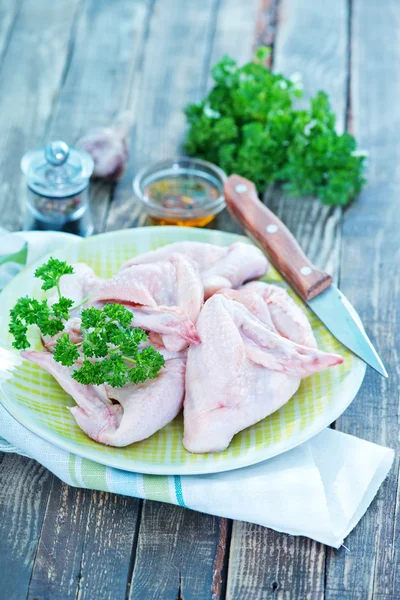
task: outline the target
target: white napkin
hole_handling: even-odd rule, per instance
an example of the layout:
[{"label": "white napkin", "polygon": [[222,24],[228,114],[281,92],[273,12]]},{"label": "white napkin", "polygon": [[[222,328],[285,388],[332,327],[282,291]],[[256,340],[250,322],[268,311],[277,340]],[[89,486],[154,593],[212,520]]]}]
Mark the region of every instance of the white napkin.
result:
[{"label": "white napkin", "polygon": [[[98,489],[151,500],[161,500],[211,514],[259,524],[293,535],[303,535],[337,548],[365,513],[392,465],[395,453],[391,450],[328,428],[300,446],[281,455],[250,467],[224,473],[196,476],[151,476],[125,472],[89,461],[55,447],[29,431],[17,422],[4,408],[0,406],[0,451],[20,453],[34,458],[70,485]],[[23,246],[23,238],[28,241],[28,263],[70,240],[68,234],[32,232],[28,234],[13,234],[0,238],[0,280],[2,273],[2,255],[14,253]]]}]

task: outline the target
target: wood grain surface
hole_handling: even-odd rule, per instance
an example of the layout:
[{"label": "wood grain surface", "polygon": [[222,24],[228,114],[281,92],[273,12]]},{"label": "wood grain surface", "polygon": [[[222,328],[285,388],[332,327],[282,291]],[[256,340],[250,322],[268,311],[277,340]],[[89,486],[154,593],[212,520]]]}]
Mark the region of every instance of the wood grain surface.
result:
[{"label": "wood grain surface", "polygon": [[[259,526],[234,521],[230,554],[227,589],[227,598],[234,600],[242,598],[292,600],[303,598],[322,600],[325,594],[325,572],[326,550],[324,546],[312,541],[277,533]],[[302,73],[304,81],[312,81],[303,91],[307,99],[321,87],[329,93],[333,107],[338,115],[338,123],[344,125],[347,102],[347,85],[338,86],[329,76],[320,81],[314,78],[314,72],[325,73],[325,57],[329,55],[328,67],[334,63],[340,71],[348,72],[348,57],[346,52],[348,29],[347,3],[343,0],[316,3],[311,1],[283,0],[279,6],[272,67],[288,76],[294,73]],[[267,205],[285,224],[294,235],[311,261],[320,268],[337,276],[339,270],[341,213],[339,209],[323,206],[318,200],[309,198],[285,198],[278,188],[267,189],[264,200]],[[347,75],[340,79],[346,82]]]},{"label": "wood grain surface", "polygon": [[185,127],[185,118],[183,110],[187,103],[198,100],[204,92],[209,66],[210,49],[215,31],[218,4],[217,0],[204,0],[200,3],[181,0],[166,2],[158,0],[154,5],[143,46],[141,63],[132,94],[134,117],[134,127],[131,139],[129,167],[116,188],[106,225],[107,231],[144,223],[146,217],[133,199],[132,180],[135,172],[146,165],[179,154],[179,149]]},{"label": "wood grain surface", "polygon": [[54,478],[44,518],[34,566],[29,587],[29,599],[78,598],[124,598],[129,580],[131,565],[131,553],[135,542],[139,511],[139,500],[105,493],[73,488]]},{"label": "wood grain surface", "polygon": [[[354,131],[362,148],[369,152],[368,184],[356,203],[347,210],[344,217],[341,262],[341,288],[358,311],[368,332],[388,370],[389,379],[384,379],[368,369],[364,384],[355,400],[337,422],[337,429],[395,449],[395,464],[368,511],[346,542],[349,552],[342,548],[339,552],[328,551],[326,572],[327,592],[326,596],[329,600],[374,598],[384,600],[400,598],[399,525],[399,352],[400,345],[399,332],[400,257],[399,250],[400,214],[397,207],[400,187],[399,145],[397,133],[400,120],[400,108],[397,99],[400,92],[400,80],[398,66],[400,62],[400,16],[398,3],[394,0],[385,2],[383,11],[373,0],[354,0],[352,13],[351,98]],[[374,53],[379,39],[379,57]]]},{"label": "wood grain surface", "polygon": [[[302,72],[306,102],[319,88],[328,91],[340,131],[351,125],[362,147],[369,151],[369,183],[355,204],[344,212],[309,198],[286,198],[276,186],[266,190],[264,201],[290,229],[312,262],[333,275],[356,307],[390,372],[387,382],[370,370],[358,397],[335,425],[339,430],[398,449],[399,245],[400,216],[397,208],[400,186],[398,138],[400,75],[400,14],[397,0],[376,3],[372,0],[201,0],[61,0],[57,1],[0,0],[0,225],[10,229],[20,228],[25,187],[18,165],[23,152],[58,136],[72,142],[91,127],[107,124],[124,108],[133,112],[129,165],[118,184],[92,183],[90,193],[96,232],[146,224],[146,217],[134,202],[131,185],[133,174],[145,164],[179,153],[186,126],[182,110],[188,102],[200,99],[210,87],[209,68],[226,52],[244,63],[259,43],[273,44],[272,66],[286,75]],[[0,455],[0,600],[128,599],[209,600],[400,600],[398,460],[364,518],[346,540],[346,548],[336,551],[307,539],[285,535],[254,525],[200,514],[179,507],[68,487],[31,459],[15,455]],[[225,210],[209,227],[240,231]]]},{"label": "wood grain surface", "polygon": [[[160,598],[167,600],[209,598],[220,598],[226,565],[224,559],[225,550],[227,543],[227,520],[197,513],[178,507],[146,501],[143,509],[139,533],[136,558],[130,590],[130,599],[156,600]],[[157,563],[157,569],[148,568]]]},{"label": "wood grain surface", "polygon": [[[94,129],[112,124],[121,112],[130,107],[132,89],[137,83],[138,71],[146,28],[150,13],[150,2],[146,0],[112,0],[87,0],[81,8],[69,46],[69,52],[64,69],[63,81],[56,96],[51,117],[42,140],[63,139],[73,144],[83,135]],[[103,231],[114,189],[114,184],[95,181],[90,186],[91,210],[96,233]]]},{"label": "wood grain surface", "polygon": [[1,104],[0,123],[0,210],[2,226],[11,230],[20,229],[26,189],[20,169],[20,159],[25,152],[42,144],[48,121],[51,117],[55,99],[63,81],[65,66],[68,62],[71,37],[81,0],[43,0],[39,2],[23,2],[15,17],[14,2],[2,3],[3,11],[7,6],[12,12],[12,28],[8,39],[3,44],[3,51],[0,57],[0,100]]},{"label": "wood grain surface", "polygon": [[44,515],[51,486],[54,476],[35,461],[18,455],[2,455],[0,467],[0,597],[11,600],[19,600],[26,597],[37,550]]}]

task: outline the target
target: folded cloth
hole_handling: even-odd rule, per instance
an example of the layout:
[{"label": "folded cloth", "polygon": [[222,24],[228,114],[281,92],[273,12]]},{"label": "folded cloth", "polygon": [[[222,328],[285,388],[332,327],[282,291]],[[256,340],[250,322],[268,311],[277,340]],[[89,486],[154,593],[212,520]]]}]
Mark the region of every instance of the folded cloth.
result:
[{"label": "folded cloth", "polygon": [[[35,459],[69,485],[111,492],[146,499],[167,502],[211,514],[254,523],[293,535],[303,535],[336,548],[340,547],[344,539],[358,522],[367,509],[392,465],[394,454],[391,450],[331,429],[326,429],[307,442],[283,454],[252,466],[223,473],[191,476],[157,476],[132,473],[105,466],[60,449],[29,431],[17,421],[0,405],[0,443],[0,451],[18,453]],[[57,233],[32,232],[28,234],[11,234],[0,237],[0,282],[7,272],[10,277],[25,261],[29,263],[44,254],[65,244],[71,236]],[[6,251],[9,255],[13,268],[7,267]]]}]

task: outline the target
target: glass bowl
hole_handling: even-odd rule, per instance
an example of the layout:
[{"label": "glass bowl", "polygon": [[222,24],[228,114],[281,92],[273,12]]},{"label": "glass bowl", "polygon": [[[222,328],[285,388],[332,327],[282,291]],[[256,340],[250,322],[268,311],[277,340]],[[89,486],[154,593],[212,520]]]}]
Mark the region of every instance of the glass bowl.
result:
[{"label": "glass bowl", "polygon": [[143,207],[150,217],[161,225],[196,226],[201,228],[213,220],[216,215],[225,207],[225,201],[223,193],[223,186],[227,175],[219,168],[213,164],[199,159],[187,157],[179,157],[156,163],[139,171],[133,181],[133,189],[136,199]]}]

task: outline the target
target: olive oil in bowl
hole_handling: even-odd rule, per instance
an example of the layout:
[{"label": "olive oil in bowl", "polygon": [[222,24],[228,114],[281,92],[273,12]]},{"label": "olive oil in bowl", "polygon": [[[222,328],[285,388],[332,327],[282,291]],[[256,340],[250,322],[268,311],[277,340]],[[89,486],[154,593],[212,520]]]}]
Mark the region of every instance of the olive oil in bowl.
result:
[{"label": "olive oil in bowl", "polygon": [[155,222],[161,225],[196,226],[201,228],[212,221],[216,214],[224,208],[223,185],[226,178],[224,172],[214,165],[200,160],[183,157],[174,160],[164,161],[141,171],[135,179],[133,184],[135,195],[146,211]]}]

